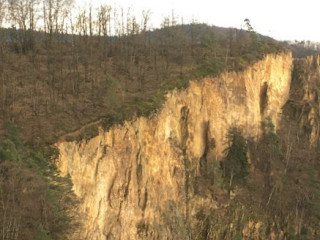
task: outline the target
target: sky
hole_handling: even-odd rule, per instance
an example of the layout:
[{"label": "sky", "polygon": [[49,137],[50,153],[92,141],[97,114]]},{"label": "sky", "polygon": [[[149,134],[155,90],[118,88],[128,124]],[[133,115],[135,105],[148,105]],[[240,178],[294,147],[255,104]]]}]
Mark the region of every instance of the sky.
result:
[{"label": "sky", "polygon": [[189,23],[193,19],[200,23],[205,23],[216,26],[241,28],[244,19],[248,18],[252,26],[256,32],[272,37],[278,40],[308,40],[320,42],[320,0],[226,0],[139,0],[77,0],[80,4],[91,3],[94,7],[102,3],[114,6],[121,6],[125,9],[129,8],[133,9],[138,16],[141,15],[142,10],[151,10],[151,17],[152,27],[156,28],[160,27],[161,20],[166,16],[171,15],[173,11],[175,16],[179,16],[180,22]]}]

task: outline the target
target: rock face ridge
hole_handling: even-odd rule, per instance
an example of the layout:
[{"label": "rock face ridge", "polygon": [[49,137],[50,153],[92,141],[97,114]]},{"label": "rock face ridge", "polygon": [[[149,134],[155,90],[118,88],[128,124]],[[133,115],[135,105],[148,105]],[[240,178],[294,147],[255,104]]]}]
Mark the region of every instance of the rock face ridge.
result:
[{"label": "rock face ridge", "polygon": [[299,124],[300,130],[300,134],[308,136],[311,145],[315,146],[318,142],[320,132],[319,117],[320,101],[319,97],[320,77],[320,55],[314,55],[301,59],[296,59],[294,65],[295,65],[292,80],[290,101],[289,103],[293,104],[296,111],[296,120]]},{"label": "rock face ridge", "polygon": [[[130,122],[125,122],[122,126],[116,125],[105,131],[100,128],[99,135],[87,141],[75,142],[62,141],[57,143],[60,154],[58,165],[63,175],[70,174],[74,189],[81,202],[79,210],[84,220],[79,239],[95,240],[110,239],[197,239],[196,224],[201,206],[205,205],[210,209],[217,209],[222,207],[209,190],[198,186],[201,177],[211,174],[210,168],[217,166],[225,145],[225,139],[228,129],[233,126],[238,126],[244,136],[256,138],[260,133],[260,124],[263,119],[270,117],[276,126],[279,121],[283,106],[288,99],[291,81],[292,58],[290,52],[277,55],[268,55],[262,60],[242,72],[227,72],[218,77],[192,81],[187,89],[170,92],[162,109],[156,114],[148,118],[142,117]],[[216,180],[214,175],[208,185],[213,186]]]}]

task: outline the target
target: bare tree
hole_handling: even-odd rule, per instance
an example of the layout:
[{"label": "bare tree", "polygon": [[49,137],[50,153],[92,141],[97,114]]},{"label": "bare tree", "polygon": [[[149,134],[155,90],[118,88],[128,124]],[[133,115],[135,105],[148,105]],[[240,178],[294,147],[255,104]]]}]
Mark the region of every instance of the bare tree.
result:
[{"label": "bare tree", "polygon": [[8,5],[9,19],[12,26],[17,27],[20,29],[24,31],[26,31],[27,27],[28,13],[28,5],[29,1],[28,0],[26,4],[26,1],[18,0],[8,0]]},{"label": "bare tree", "polygon": [[148,26],[150,19],[151,11],[149,10],[143,10],[142,13],[142,32],[146,32],[148,30]]},{"label": "bare tree", "polygon": [[[99,36],[99,41],[100,48],[102,49],[101,54],[103,60],[105,61],[107,57],[108,37],[109,36],[111,36],[111,32],[112,26],[111,21],[112,7],[108,5],[102,5],[97,8],[97,20],[96,22],[97,32]],[[100,37],[101,36],[103,36],[103,38]]]},{"label": "bare tree", "polygon": [[67,17],[74,2],[74,0],[43,0],[43,14],[44,28],[46,32],[50,34],[50,37],[52,37],[53,33],[58,33],[62,31]]},{"label": "bare tree", "polygon": [[89,10],[89,14],[88,18],[89,24],[89,31],[90,39],[92,38],[93,34],[93,21],[92,10],[92,6],[90,3]]},{"label": "bare tree", "polygon": [[22,52],[31,48],[33,43],[32,34],[29,34],[28,38],[27,29],[33,31],[35,24],[35,18],[34,18],[37,1],[35,0],[8,0],[8,15],[9,13],[8,19],[12,27],[20,29],[16,33],[16,39],[15,39],[17,51]]},{"label": "bare tree", "polygon": [[2,23],[5,18],[6,8],[6,1],[8,0],[0,0],[0,27],[2,27]]},{"label": "bare tree", "polygon": [[88,18],[86,10],[86,8],[82,8],[84,9],[81,9],[77,17],[76,28],[78,31],[79,35],[82,35],[86,37],[88,34]]}]

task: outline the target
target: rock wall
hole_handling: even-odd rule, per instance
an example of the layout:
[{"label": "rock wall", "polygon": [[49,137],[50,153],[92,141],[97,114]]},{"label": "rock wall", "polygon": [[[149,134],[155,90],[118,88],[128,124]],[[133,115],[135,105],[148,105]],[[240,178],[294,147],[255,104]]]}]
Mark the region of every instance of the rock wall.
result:
[{"label": "rock wall", "polygon": [[295,110],[295,114],[294,119],[299,123],[300,131],[300,135],[308,135],[310,144],[314,146],[318,143],[320,132],[320,115],[319,111],[320,107],[319,88],[320,90],[320,55],[314,55],[301,59],[296,59],[294,63],[294,68],[292,80],[290,100],[289,102]]},{"label": "rock wall", "polygon": [[212,174],[209,166],[218,166],[217,162],[225,147],[225,139],[228,129],[233,126],[238,126],[245,137],[258,137],[260,132],[260,122],[267,117],[271,117],[276,126],[281,116],[282,108],[289,96],[291,78],[292,58],[290,52],[277,55],[268,55],[262,60],[242,72],[229,72],[215,78],[207,78],[191,82],[189,87],[184,90],[170,92],[162,109],[150,118],[139,118],[130,122],[125,122],[122,126],[116,125],[107,131],[100,130],[99,135],[87,141],[75,142],[57,142],[60,153],[59,167],[63,175],[70,174],[74,186],[74,190],[81,202],[79,211],[83,216],[83,226],[80,238],[93,240],[112,239],[196,239],[196,228],[194,224],[200,213],[201,206],[205,205],[207,209],[218,209],[222,206],[207,188],[215,184],[214,175],[211,182],[199,185],[199,177]]}]

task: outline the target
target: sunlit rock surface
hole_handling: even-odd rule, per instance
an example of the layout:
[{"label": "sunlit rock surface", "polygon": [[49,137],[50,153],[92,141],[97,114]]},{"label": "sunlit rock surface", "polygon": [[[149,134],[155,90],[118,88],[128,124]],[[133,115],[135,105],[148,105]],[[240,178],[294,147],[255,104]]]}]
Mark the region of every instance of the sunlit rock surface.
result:
[{"label": "sunlit rock surface", "polygon": [[268,55],[262,60],[242,72],[229,72],[215,78],[207,78],[191,82],[189,87],[184,90],[170,92],[162,109],[149,118],[142,117],[130,122],[125,122],[123,126],[115,125],[107,131],[100,129],[99,136],[78,142],[57,142],[60,153],[59,167],[63,175],[70,174],[76,195],[80,198],[80,213],[83,217],[83,225],[80,238],[93,240],[112,239],[196,239],[196,223],[202,206],[211,209],[224,208],[223,204],[214,197],[210,188],[214,184],[214,180],[199,185],[199,177],[209,174],[209,166],[218,166],[218,160],[222,155],[226,142],[226,133],[231,126],[238,126],[245,137],[259,137],[261,121],[267,117],[271,118],[276,126],[281,117],[282,107],[288,101],[291,79],[292,58],[290,52],[277,55]]}]

